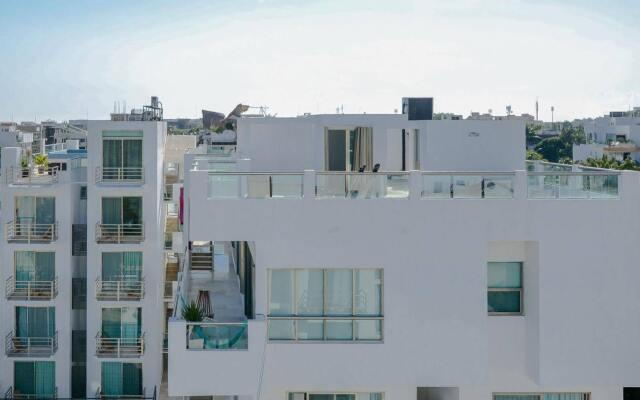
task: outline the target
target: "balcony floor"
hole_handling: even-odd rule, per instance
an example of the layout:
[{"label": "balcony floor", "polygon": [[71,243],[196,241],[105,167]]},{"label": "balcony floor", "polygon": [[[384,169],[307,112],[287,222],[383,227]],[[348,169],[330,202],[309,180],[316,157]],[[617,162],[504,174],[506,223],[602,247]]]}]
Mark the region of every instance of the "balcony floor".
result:
[{"label": "balcony floor", "polygon": [[214,321],[219,322],[238,322],[246,320],[244,312],[244,297],[240,291],[240,284],[232,254],[232,248],[230,243],[226,242],[218,242],[215,244],[214,257],[214,272],[199,270],[190,272],[189,293],[189,301],[198,299],[198,292],[201,290],[208,290],[211,304],[214,315]]}]

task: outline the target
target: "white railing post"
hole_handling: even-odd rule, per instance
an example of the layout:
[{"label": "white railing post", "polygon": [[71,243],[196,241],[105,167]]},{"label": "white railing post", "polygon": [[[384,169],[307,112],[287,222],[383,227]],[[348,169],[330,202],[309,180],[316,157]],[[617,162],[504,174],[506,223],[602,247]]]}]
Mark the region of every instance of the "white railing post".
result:
[{"label": "white railing post", "polygon": [[303,198],[306,200],[313,200],[316,196],[316,171],[312,170],[305,170],[303,174],[302,184],[303,186],[302,190],[303,192]]},{"label": "white railing post", "polygon": [[415,200],[417,199],[421,199],[422,195],[423,188],[422,175],[421,171],[413,170],[409,172],[409,199]]}]

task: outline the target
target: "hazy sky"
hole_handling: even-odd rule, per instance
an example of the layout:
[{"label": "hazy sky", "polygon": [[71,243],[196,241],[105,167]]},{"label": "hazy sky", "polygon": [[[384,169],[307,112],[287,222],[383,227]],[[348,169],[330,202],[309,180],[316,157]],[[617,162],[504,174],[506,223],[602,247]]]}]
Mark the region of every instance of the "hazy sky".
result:
[{"label": "hazy sky", "polygon": [[541,118],[550,120],[549,106],[556,107],[556,119],[601,115],[612,109],[623,110],[640,103],[640,11],[636,1],[596,0],[436,0],[432,1],[312,0],[122,0],[0,0],[0,120],[107,118],[115,100],[126,100],[128,108],[146,104],[150,95],[159,95],[167,116],[199,117],[201,108],[228,112],[238,103],[269,106],[269,111],[282,116],[305,113],[332,113],[342,103],[345,113],[391,113],[400,106],[402,96],[434,96],[436,110],[468,114],[470,110],[503,114],[508,103],[516,113],[533,113],[536,96],[541,102]]}]

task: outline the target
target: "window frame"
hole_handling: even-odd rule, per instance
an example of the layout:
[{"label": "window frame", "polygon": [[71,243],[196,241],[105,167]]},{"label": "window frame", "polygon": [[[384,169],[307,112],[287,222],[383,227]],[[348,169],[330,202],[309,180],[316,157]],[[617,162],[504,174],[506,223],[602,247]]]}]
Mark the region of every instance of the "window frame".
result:
[{"label": "window frame", "polygon": [[[267,270],[267,338],[270,343],[384,343],[384,268],[334,268],[273,268]],[[296,297],[297,291],[297,272],[307,270],[321,270],[323,273],[323,315],[297,315],[297,309]],[[352,287],[351,294],[352,298],[351,307],[352,311],[351,315],[325,315],[327,303],[327,271],[332,271],[335,270],[349,270],[352,274]],[[379,271],[380,275],[380,311],[379,315],[358,315],[355,313],[356,309],[356,295],[355,291],[356,279],[356,271]],[[292,307],[293,311],[291,315],[271,315],[270,307],[271,305],[272,271],[284,270],[293,272],[292,303]],[[300,320],[311,321],[323,321],[323,339],[300,339],[298,335],[298,324],[295,322]],[[351,321],[351,339],[327,339],[327,321]],[[356,334],[356,326],[358,321],[369,321],[371,320],[380,322],[380,339],[357,339]],[[272,339],[269,334],[269,326],[271,321],[284,321],[293,321],[293,338],[289,339]]]},{"label": "window frame", "polygon": [[[524,308],[524,273],[525,261],[514,261],[511,260],[507,261],[489,261],[486,263],[487,281],[489,277],[489,263],[515,263],[519,264],[520,272],[520,288],[515,287],[493,288],[489,287],[488,282],[487,283],[487,311],[489,316],[525,316]],[[515,292],[519,292],[519,311],[515,312],[511,312],[489,311],[488,297],[490,293],[505,292]]]}]

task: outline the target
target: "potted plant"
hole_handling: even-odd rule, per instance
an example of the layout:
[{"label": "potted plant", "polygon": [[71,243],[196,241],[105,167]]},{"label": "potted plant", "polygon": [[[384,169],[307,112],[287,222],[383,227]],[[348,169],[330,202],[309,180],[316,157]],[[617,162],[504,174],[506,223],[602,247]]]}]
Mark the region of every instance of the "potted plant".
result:
[{"label": "potted plant", "polygon": [[45,171],[48,167],[48,159],[46,155],[42,154],[39,154],[34,157],[34,162],[38,169],[38,172],[41,176]]},{"label": "potted plant", "polygon": [[[200,306],[196,302],[192,300],[191,302],[183,306],[182,311],[182,316],[185,321],[190,322],[198,322],[203,321],[204,313]],[[204,339],[199,337],[195,331],[194,333],[194,325],[188,323],[187,328],[187,334],[188,348],[193,349],[202,349],[204,346]]]},{"label": "potted plant", "polygon": [[21,163],[21,175],[24,179],[24,177],[28,177],[29,173],[28,167],[29,167],[27,158],[24,158],[24,156],[21,160],[20,165]]}]

